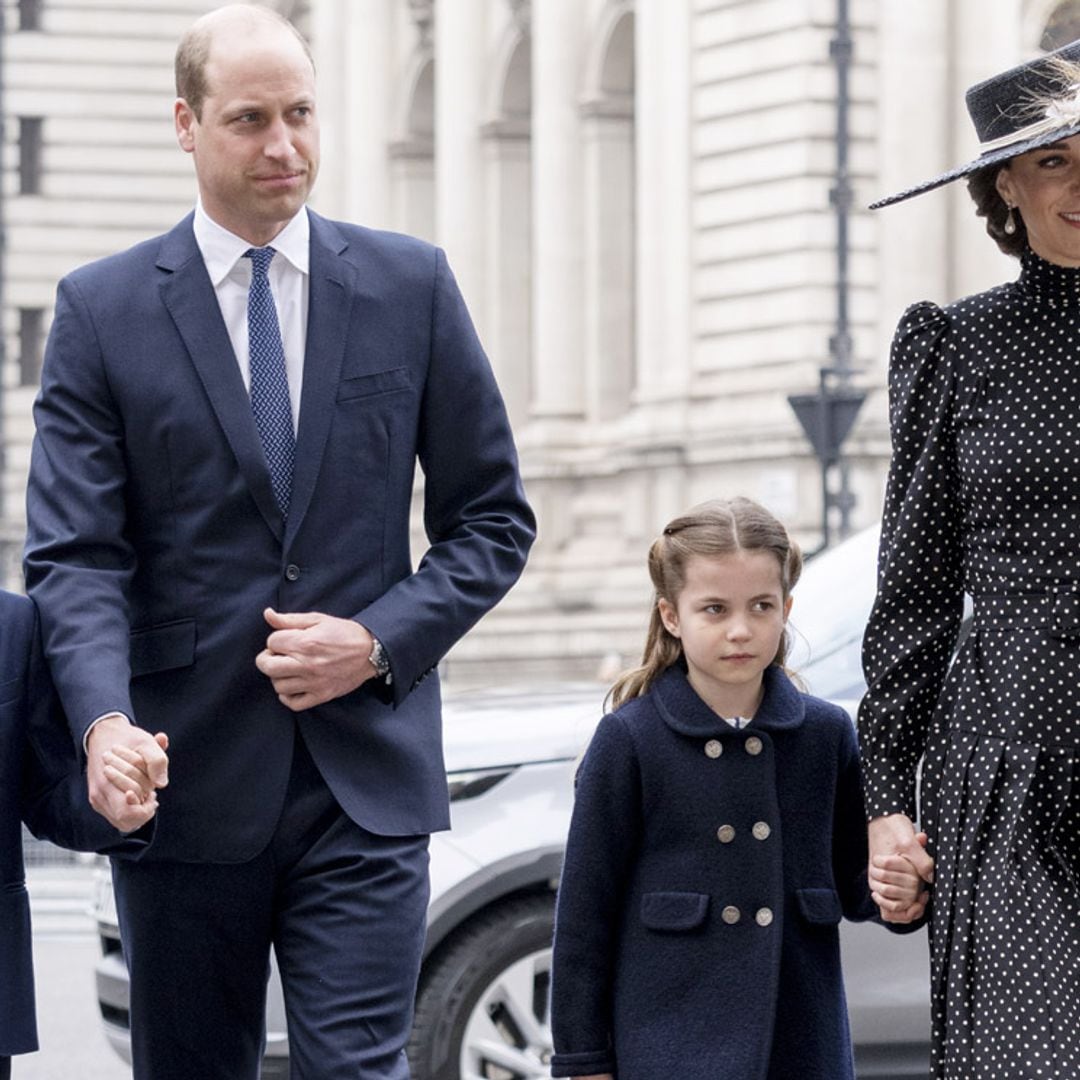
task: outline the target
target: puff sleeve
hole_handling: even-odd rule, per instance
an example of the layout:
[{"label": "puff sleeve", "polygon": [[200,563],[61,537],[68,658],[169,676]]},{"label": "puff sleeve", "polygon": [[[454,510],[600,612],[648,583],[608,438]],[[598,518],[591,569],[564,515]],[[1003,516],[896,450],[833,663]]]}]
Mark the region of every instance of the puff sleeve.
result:
[{"label": "puff sleeve", "polygon": [[947,313],[925,301],[908,309],[899,323],[891,349],[889,372],[889,409],[892,455],[886,490],[878,564],[878,589],[863,643],[863,663],[868,689],[859,711],[858,726],[869,818],[900,811],[915,819],[915,774],[959,631],[963,607],[963,577],[959,481],[954,450],[952,401],[955,397],[958,357]]}]

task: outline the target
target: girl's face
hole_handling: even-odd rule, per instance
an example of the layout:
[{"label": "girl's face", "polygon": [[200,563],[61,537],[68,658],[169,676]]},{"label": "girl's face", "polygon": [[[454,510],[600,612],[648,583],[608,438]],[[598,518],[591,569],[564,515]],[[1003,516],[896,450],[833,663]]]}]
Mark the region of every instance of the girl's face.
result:
[{"label": "girl's face", "polygon": [[1067,267],[1080,267],[1080,134],[1018,156],[999,172],[996,181],[997,190],[1007,204],[1016,206],[1026,226],[1029,244],[1034,252],[1050,262]]},{"label": "girl's face", "polygon": [[751,716],[759,703],[763,672],[776,656],[792,600],[783,596],[780,567],[774,554],[763,551],[739,551],[721,556],[693,556],[687,564],[685,585],[674,605],[663,599],[658,602],[660,617],[670,633],[680,640],[688,667],[690,683],[701,698],[722,716]]}]

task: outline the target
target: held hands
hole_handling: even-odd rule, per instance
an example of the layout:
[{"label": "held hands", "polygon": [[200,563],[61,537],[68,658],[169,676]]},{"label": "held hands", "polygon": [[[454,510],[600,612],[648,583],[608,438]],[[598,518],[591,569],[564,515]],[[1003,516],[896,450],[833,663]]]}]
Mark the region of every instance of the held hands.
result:
[{"label": "held hands", "polygon": [[309,709],[349,693],[376,674],[369,660],[373,643],[372,635],[355,621],[317,613],[280,613],[268,607],[263,615],[272,630],[267,639],[266,648],[256,656],[255,664],[270,679],[280,701],[294,712]]},{"label": "held hands", "polygon": [[870,854],[868,876],[871,893],[880,910],[882,919],[887,922],[905,924],[917,921],[924,913],[930,897],[925,885],[932,883],[934,874],[934,860],[924,851],[927,840],[926,833],[916,833],[909,818],[902,814],[893,814],[873,819],[868,826]]},{"label": "held hands", "polygon": [[87,781],[90,805],[118,830],[125,833],[137,830],[153,818],[158,808],[156,790],[168,784],[168,738],[163,732],[154,735],[129,723],[126,717],[117,714],[104,717],[93,726],[87,741]]}]

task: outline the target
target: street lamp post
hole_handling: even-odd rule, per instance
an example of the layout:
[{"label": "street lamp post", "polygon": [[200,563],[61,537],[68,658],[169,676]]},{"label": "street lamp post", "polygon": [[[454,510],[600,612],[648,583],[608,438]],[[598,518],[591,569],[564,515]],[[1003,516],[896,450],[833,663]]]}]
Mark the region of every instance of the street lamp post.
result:
[{"label": "street lamp post", "polygon": [[[830,365],[820,369],[818,390],[814,393],[789,396],[789,401],[820,462],[822,509],[822,548],[828,547],[832,539],[831,510],[839,512],[839,538],[846,537],[850,528],[850,514],[856,500],[850,490],[847,464],[842,455],[842,445],[865,398],[865,393],[851,386],[853,348],[849,323],[848,302],[849,292],[848,269],[849,243],[848,227],[852,193],[848,172],[849,73],[853,52],[847,0],[837,0],[836,35],[830,44],[830,54],[835,64],[837,77],[836,137],[836,174],[830,197],[836,220],[836,325],[829,341]],[[835,490],[831,481],[835,475]]]}]

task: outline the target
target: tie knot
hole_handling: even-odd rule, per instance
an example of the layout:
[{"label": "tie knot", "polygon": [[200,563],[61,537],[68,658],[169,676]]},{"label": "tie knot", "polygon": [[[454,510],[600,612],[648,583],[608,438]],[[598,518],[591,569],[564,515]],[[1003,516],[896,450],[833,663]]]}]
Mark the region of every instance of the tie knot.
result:
[{"label": "tie knot", "polygon": [[253,274],[259,276],[266,276],[269,266],[277,251],[273,247],[267,246],[268,247],[250,248],[244,253],[244,257],[251,259]]}]

